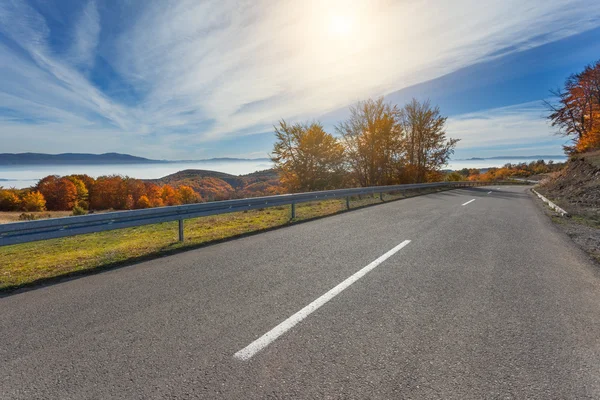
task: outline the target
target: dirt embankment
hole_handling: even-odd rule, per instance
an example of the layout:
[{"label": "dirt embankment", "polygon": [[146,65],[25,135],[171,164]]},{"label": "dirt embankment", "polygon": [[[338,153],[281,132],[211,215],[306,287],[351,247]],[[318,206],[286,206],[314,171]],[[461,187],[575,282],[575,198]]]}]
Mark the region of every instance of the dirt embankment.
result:
[{"label": "dirt embankment", "polygon": [[600,150],[592,153],[586,153],[575,156],[573,156],[564,169],[543,180],[540,186],[540,191],[558,204],[572,214],[594,219],[600,222]]},{"label": "dirt embankment", "polygon": [[[570,213],[573,218],[560,218],[553,215],[553,219],[575,242],[592,256],[600,263],[600,151],[578,155],[572,157],[563,170],[554,173],[542,180],[537,190]],[[550,211],[546,210],[547,213],[552,215]]]}]

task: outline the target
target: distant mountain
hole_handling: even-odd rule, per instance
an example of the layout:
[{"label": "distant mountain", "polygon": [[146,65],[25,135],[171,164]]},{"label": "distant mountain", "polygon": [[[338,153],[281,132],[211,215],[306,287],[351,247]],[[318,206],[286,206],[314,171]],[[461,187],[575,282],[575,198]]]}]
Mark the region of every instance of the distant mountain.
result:
[{"label": "distant mountain", "polygon": [[73,153],[53,154],[31,153],[0,153],[0,165],[71,165],[110,164],[130,164],[153,163],[164,163],[165,161],[152,160],[145,158],[133,156],[126,154],[113,153],[97,154]]},{"label": "distant mountain", "polygon": [[250,161],[254,162],[259,161],[269,162],[272,161],[268,158],[255,158],[251,159],[245,158],[239,158],[224,157],[220,158],[215,158],[195,160],[186,160],[170,161],[168,162],[185,163],[192,163],[215,162],[250,162]]},{"label": "distant mountain", "polygon": [[163,163],[218,162],[235,162],[258,161],[269,161],[268,158],[251,159],[233,158],[217,158],[198,160],[172,161],[162,160],[156,160],[124,154],[116,153],[95,154],[77,153],[49,154],[37,153],[0,153],[0,165],[90,165],[113,164],[150,164]]}]

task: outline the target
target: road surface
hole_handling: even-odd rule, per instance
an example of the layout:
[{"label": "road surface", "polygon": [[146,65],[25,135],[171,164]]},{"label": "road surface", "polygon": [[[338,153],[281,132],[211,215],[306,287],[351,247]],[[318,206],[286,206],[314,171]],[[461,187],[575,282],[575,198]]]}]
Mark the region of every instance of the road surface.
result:
[{"label": "road surface", "polygon": [[549,222],[525,187],[494,187],[453,190],[379,205],[61,283],[0,298],[0,399],[148,399],[152,398],[299,399],[498,399],[510,398],[569,399],[600,398],[600,278],[597,267]]}]

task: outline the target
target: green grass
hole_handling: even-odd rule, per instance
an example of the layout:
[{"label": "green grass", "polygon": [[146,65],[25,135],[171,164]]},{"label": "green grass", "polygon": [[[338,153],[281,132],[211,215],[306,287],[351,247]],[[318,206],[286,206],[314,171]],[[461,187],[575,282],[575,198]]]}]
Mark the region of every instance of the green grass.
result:
[{"label": "green grass", "polygon": [[[227,239],[254,232],[258,232],[296,222],[334,214],[345,210],[345,199],[298,204],[296,208],[296,218],[290,222],[290,207],[277,207],[191,219],[185,221],[184,230],[185,242],[178,242],[178,222],[172,222],[96,233],[9,246],[0,247],[0,291],[40,282],[53,278],[113,267],[198,247],[208,243]],[[381,203],[378,195],[352,199],[351,208],[361,207]],[[393,195],[385,194],[384,199],[388,201],[403,198],[407,195]],[[415,191],[412,195],[425,193]]]}]

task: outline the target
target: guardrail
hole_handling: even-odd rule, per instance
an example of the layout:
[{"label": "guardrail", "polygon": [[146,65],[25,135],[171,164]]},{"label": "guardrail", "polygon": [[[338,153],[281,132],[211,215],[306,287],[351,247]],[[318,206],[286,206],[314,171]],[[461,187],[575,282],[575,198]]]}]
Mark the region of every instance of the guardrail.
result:
[{"label": "guardrail", "polygon": [[539,184],[540,182],[541,181],[535,180],[524,179],[518,178],[513,178],[514,181],[522,182],[530,184]]},{"label": "guardrail", "polygon": [[[291,205],[291,219],[295,218],[295,204],[325,199],[346,198],[346,206],[350,209],[350,197],[369,194],[374,195],[379,193],[382,201],[384,193],[389,193],[409,190],[431,188],[452,188],[487,185],[492,182],[439,182],[437,183],[410,184],[356,188],[280,195],[183,205],[85,215],[33,221],[0,224],[0,246],[31,242],[77,235],[173,221],[179,221],[179,241],[184,241],[183,228],[183,221],[190,218],[287,205]],[[503,184],[510,184],[515,182],[493,182],[494,185]]]}]

